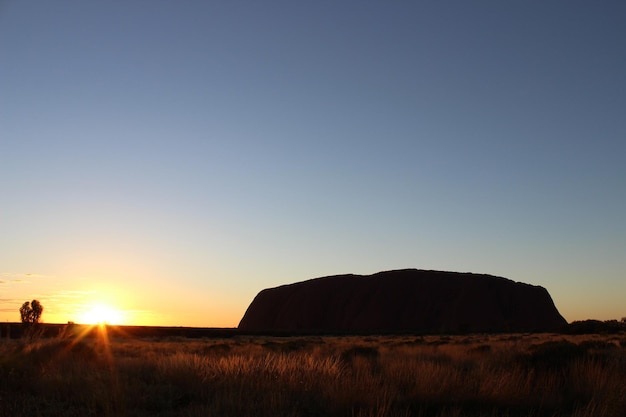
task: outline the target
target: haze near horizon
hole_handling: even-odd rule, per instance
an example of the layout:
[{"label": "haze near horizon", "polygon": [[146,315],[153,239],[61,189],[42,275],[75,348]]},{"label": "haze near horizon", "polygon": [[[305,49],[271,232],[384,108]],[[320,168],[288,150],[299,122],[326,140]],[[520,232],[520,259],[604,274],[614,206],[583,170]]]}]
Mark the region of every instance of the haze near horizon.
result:
[{"label": "haze near horizon", "polygon": [[626,5],[621,2],[405,2],[391,5],[371,2],[199,2],[136,1],[119,3],[7,1],[0,3],[0,321],[19,321],[18,306],[37,297],[45,307],[44,321],[62,323],[90,316],[96,305],[128,324],[235,327],[260,289],[322,276],[411,268],[491,274],[545,287],[567,321],[625,317],[626,233]]}]

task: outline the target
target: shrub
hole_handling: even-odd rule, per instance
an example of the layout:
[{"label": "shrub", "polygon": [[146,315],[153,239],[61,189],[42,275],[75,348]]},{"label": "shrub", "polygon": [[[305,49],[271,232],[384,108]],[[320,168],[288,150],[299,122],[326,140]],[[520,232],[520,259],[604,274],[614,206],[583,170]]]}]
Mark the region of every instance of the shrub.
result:
[{"label": "shrub", "polygon": [[530,365],[535,368],[544,369],[561,369],[568,365],[573,361],[582,357],[586,354],[586,350],[578,345],[574,343],[564,340],[558,341],[551,341],[532,346],[530,350],[530,354],[527,358]]},{"label": "shrub", "polygon": [[626,331],[626,323],[615,320],[602,321],[596,320],[585,320],[583,321],[575,321],[566,326],[564,333],[577,335],[590,334],[615,334],[621,332]]}]

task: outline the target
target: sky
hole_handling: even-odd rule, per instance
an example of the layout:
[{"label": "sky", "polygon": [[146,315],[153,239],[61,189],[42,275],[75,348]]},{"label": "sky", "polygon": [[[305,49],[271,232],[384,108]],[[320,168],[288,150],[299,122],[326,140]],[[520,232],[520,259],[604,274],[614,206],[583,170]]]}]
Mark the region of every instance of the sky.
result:
[{"label": "sky", "polygon": [[19,305],[36,297],[43,305],[45,323],[83,322],[93,307],[115,310],[124,324],[217,327],[235,327],[256,294],[262,289],[322,276],[410,268],[486,273],[545,287],[567,321],[626,317],[626,4],[622,1],[396,1],[110,1],[0,1],[0,321],[19,321]]}]

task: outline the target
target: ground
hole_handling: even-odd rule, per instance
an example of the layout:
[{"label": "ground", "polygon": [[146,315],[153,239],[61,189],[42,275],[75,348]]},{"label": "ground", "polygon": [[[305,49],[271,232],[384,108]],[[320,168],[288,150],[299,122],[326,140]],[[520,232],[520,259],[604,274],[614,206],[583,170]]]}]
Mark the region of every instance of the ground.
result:
[{"label": "ground", "polygon": [[626,408],[626,334],[600,335],[522,334],[441,336],[295,336],[291,337],[237,336],[192,339],[178,336],[142,338],[125,337],[113,328],[97,327],[87,335],[72,328],[52,338],[0,339],[0,415],[31,416],[360,416],[485,416],[535,416],[618,417]]}]

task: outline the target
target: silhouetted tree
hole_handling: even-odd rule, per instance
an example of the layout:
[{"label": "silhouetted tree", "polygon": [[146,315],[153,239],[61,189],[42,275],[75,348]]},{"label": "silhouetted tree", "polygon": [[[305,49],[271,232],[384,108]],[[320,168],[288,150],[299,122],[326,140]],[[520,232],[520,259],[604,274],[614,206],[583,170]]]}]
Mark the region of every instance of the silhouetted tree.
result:
[{"label": "silhouetted tree", "polygon": [[625,330],[624,323],[614,320],[599,321],[590,319],[591,320],[575,321],[567,325],[563,332],[567,334],[614,334],[619,332]]},{"label": "silhouetted tree", "polygon": [[34,324],[39,323],[44,309],[42,305],[39,301],[35,299],[30,302],[26,301],[19,309],[22,323],[27,324]]}]

